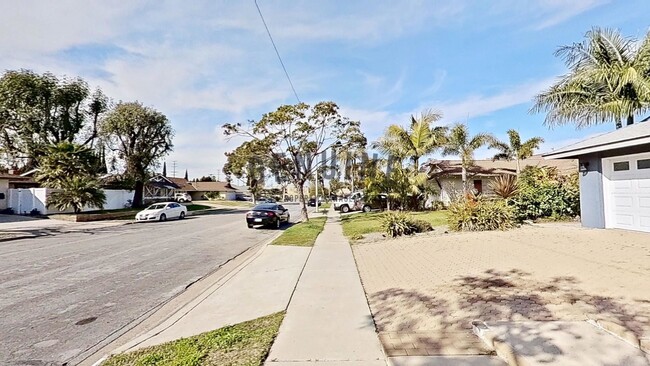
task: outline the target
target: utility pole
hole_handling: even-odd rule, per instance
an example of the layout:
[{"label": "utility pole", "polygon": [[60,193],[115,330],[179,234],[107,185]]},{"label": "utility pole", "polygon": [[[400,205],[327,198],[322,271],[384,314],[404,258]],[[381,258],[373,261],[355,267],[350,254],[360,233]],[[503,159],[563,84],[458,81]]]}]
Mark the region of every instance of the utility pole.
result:
[{"label": "utility pole", "polygon": [[176,161],[172,161],[172,177],[176,178],[176,167],[177,163]]}]

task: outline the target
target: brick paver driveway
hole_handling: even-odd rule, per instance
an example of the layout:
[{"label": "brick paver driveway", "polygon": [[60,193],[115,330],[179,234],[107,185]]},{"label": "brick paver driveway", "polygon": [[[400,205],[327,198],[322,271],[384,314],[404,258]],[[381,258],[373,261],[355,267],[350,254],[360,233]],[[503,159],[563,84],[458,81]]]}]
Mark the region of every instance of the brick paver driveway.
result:
[{"label": "brick paver driveway", "polygon": [[592,316],[623,325],[639,337],[650,337],[650,234],[613,230],[598,230],[584,229],[572,224],[550,224],[500,232],[462,233],[433,235],[353,245],[354,253],[380,337],[389,355],[470,354],[488,352],[471,333],[471,320],[495,321],[504,320],[516,321],[583,320]]}]

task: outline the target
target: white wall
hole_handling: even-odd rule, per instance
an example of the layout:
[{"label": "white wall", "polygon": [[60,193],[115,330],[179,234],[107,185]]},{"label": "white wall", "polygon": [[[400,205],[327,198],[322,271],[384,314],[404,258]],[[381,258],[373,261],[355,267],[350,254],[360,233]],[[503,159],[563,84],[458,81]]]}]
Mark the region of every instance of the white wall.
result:
[{"label": "white wall", "polygon": [[[48,214],[66,212],[72,212],[71,210],[65,211],[60,211],[53,208],[46,209],[46,199],[53,190],[48,188],[30,188],[28,189],[9,189],[8,200],[7,206],[11,208],[18,214],[29,214],[33,209],[37,209],[42,214]],[[121,190],[104,190],[106,197],[106,202],[104,206],[105,210],[125,208],[133,198],[133,191]],[[84,207],[81,211],[88,211],[99,210],[96,207]]]}]

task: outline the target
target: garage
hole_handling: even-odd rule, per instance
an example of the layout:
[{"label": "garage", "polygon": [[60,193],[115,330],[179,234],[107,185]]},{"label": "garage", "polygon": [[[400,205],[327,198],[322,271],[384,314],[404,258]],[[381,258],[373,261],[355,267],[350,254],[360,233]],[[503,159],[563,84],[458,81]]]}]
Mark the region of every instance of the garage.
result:
[{"label": "garage", "polygon": [[650,154],[636,154],[612,158],[605,158],[602,163],[604,172],[603,176],[605,217],[606,227],[650,232]]},{"label": "garage", "polygon": [[580,217],[583,226],[593,228],[608,228],[650,232],[650,121],[645,121],[617,129],[553,151],[542,156],[547,159],[579,159],[578,172],[580,180]]}]

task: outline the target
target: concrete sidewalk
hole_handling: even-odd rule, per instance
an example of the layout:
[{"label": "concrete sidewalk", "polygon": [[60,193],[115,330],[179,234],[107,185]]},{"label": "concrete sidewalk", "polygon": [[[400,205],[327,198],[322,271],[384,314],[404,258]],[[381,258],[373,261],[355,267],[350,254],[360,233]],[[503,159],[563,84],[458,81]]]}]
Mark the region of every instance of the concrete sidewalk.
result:
[{"label": "concrete sidewalk", "polygon": [[267,366],[291,365],[296,366],[314,363],[329,365],[386,365],[385,359],[359,277],[349,243],[344,237],[337,217],[331,211],[324,229],[317,239],[302,274],[290,303],[278,336],[266,361]]},{"label": "concrete sidewalk", "polygon": [[226,276],[211,286],[198,297],[183,307],[157,327],[117,349],[113,353],[126,352],[217,329],[227,325],[235,324],[285,310],[310,250],[309,248],[299,247],[265,245],[259,252]]}]

